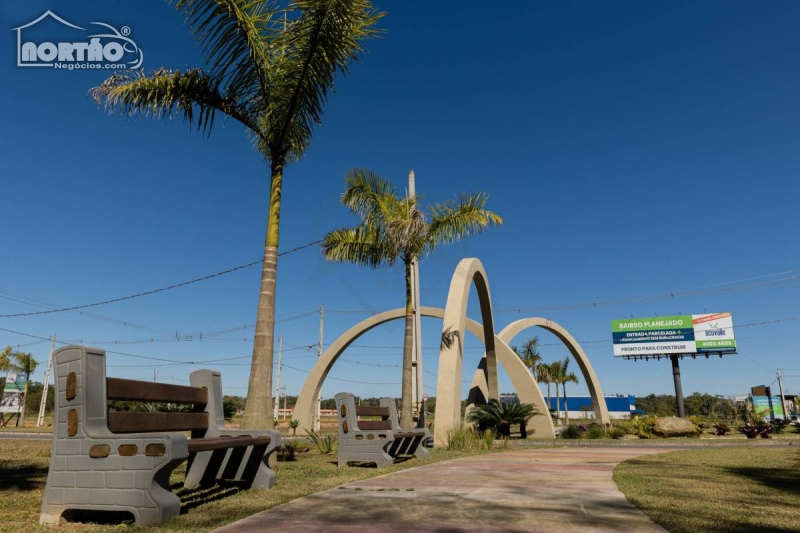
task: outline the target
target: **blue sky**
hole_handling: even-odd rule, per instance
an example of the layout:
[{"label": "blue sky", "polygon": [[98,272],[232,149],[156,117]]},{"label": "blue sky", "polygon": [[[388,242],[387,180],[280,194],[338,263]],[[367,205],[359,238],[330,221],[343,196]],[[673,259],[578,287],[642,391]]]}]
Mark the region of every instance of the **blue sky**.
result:
[{"label": "blue sky", "polygon": [[[518,317],[546,316],[565,326],[584,346],[607,394],[672,393],[669,362],[632,362],[613,358],[609,321],[616,318],[732,311],[737,329],[739,355],[683,362],[684,391],[731,395],[774,381],[776,368],[784,368],[786,390],[800,394],[799,250],[797,244],[800,155],[800,32],[800,5],[794,2],[517,2],[491,13],[482,2],[380,2],[387,13],[384,38],[369,43],[369,53],[337,84],[305,159],[285,171],[281,251],[316,241],[329,229],[355,222],[338,202],[345,172],[356,165],[377,170],[403,188],[410,169],[416,170],[418,192],[430,201],[442,201],[462,191],[486,191],[505,224],[425,258],[421,270],[423,304],[443,307],[451,274],[461,257],[480,257],[488,271],[498,329]],[[209,138],[190,132],[178,117],[169,123],[108,117],[86,95],[109,71],[62,71],[16,67],[16,29],[49,10],[81,28],[95,21],[127,27],[144,54],[144,70],[203,66],[201,54],[179,14],[164,2],[35,1],[0,4],[0,28],[7,28],[0,52],[1,159],[0,316],[96,302],[163,287],[259,260],[265,236],[268,171],[237,123],[220,121]],[[245,394],[260,271],[251,267],[204,282],[86,311],[0,319],[0,345],[12,344],[46,362],[50,343],[3,330],[97,345],[116,352],[181,361],[234,359],[205,365],[222,371],[227,393]],[[280,258],[276,335],[284,336],[283,384],[296,395],[315,360],[319,305],[326,305],[325,344],[373,311],[403,306],[403,273],[399,267],[374,271],[327,262],[314,247]],[[402,327],[396,322],[364,335],[338,362],[322,389],[326,398],[344,389],[366,396],[399,395]],[[435,396],[440,321],[423,320],[427,393]],[[110,375],[153,379],[155,361],[109,353]],[[562,358],[568,353],[551,334],[539,331],[544,359]],[[159,381],[186,380],[193,365],[155,367]],[[467,339],[464,380],[469,380],[481,352],[478,341]],[[64,31],[56,25],[37,27],[41,37]],[[501,390],[512,388],[501,373]],[[569,391],[585,392],[583,382]]]}]

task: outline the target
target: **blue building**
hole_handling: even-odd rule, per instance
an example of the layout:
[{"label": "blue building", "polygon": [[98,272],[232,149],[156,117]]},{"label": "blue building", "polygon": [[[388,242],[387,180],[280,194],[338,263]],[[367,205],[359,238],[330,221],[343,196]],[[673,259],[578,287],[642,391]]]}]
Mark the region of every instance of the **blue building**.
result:
[{"label": "blue building", "polygon": [[[636,409],[635,402],[635,397],[632,395],[623,396],[619,395],[617,396],[606,396],[604,397],[609,414],[612,419],[628,419],[635,415],[643,415],[645,411]],[[571,420],[580,418],[595,419],[596,417],[593,408],[591,396],[567,396],[566,401],[567,408]],[[550,400],[550,410],[555,413],[559,409],[562,414],[565,409],[565,404],[563,396],[558,398],[558,404],[556,397],[552,396]],[[509,402],[518,401],[517,395],[501,395],[500,402]],[[547,402],[547,398],[545,394],[545,402]]]}]

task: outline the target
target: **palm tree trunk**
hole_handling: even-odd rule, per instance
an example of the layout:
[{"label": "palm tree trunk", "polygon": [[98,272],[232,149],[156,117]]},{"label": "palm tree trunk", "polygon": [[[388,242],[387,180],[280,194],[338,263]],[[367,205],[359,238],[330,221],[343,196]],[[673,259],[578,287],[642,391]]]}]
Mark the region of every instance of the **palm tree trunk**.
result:
[{"label": "palm tree trunk", "polygon": [[405,261],[406,291],[406,305],[405,332],[403,348],[402,382],[401,395],[401,411],[399,423],[402,429],[409,429],[413,428],[413,407],[411,399],[412,393],[412,354],[413,332],[413,318],[411,275],[411,265],[410,261]]},{"label": "palm tree trunk", "polygon": [[547,404],[548,416],[550,416],[551,402],[551,383],[548,378],[547,385],[547,390],[548,400]]},{"label": "palm tree trunk", "polygon": [[274,350],[275,305],[281,199],[283,162],[278,161],[271,164],[271,184],[267,230],[262,268],[261,286],[258,304],[251,370],[246,404],[241,425],[243,429],[273,428],[274,424],[271,392]]},{"label": "palm tree trunk", "polygon": [[564,421],[565,419],[565,425],[569,425],[569,421],[568,417],[569,415],[567,401],[566,387],[566,383],[565,382],[562,386],[563,395],[564,399],[565,415]]},{"label": "palm tree trunk", "polygon": [[559,421],[561,412],[560,407],[559,384],[560,383],[556,382],[555,381],[555,394],[557,402],[556,403],[556,420]]}]

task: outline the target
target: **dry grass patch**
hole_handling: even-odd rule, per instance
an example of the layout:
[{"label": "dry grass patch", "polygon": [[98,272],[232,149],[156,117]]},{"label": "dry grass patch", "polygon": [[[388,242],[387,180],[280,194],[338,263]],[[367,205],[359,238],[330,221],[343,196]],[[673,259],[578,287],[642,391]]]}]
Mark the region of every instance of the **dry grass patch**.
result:
[{"label": "dry grass patch", "polygon": [[[433,449],[429,461],[410,460],[380,470],[369,467],[337,468],[336,454],[322,455],[315,451],[297,455],[297,462],[279,462],[276,469],[278,477],[276,487],[269,490],[242,490],[235,483],[208,489],[183,490],[182,485],[185,472],[183,467],[179,467],[172,476],[173,490],[181,499],[183,506],[181,515],[156,526],[140,528],[129,525],[66,524],[54,531],[63,532],[79,531],[83,533],[164,531],[175,532],[198,532],[207,531],[294,499],[351,482],[438,461],[477,454],[481,452],[467,453]],[[51,441],[0,440],[0,532],[42,532],[55,530],[38,525],[39,514],[49,463]]]},{"label": "dry grass patch", "polygon": [[786,533],[800,531],[800,521],[796,512],[800,505],[800,450],[793,447],[740,447],[736,446],[682,451],[636,458],[623,462],[614,469],[613,478],[628,500],[672,533]]}]

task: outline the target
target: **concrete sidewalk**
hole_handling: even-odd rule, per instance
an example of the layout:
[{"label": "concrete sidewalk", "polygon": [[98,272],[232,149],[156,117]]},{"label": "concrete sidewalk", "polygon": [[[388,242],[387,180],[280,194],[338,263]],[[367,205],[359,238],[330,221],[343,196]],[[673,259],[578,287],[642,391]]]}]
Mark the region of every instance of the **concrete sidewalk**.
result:
[{"label": "concrete sidewalk", "polygon": [[612,469],[620,462],[634,457],[675,450],[649,447],[527,449],[445,461],[353,483],[302,498],[252,516],[216,530],[220,533],[254,533],[272,531],[283,533],[336,532],[487,532],[594,533],[605,532],[662,533],[666,531],[628,503],[612,481]]}]

